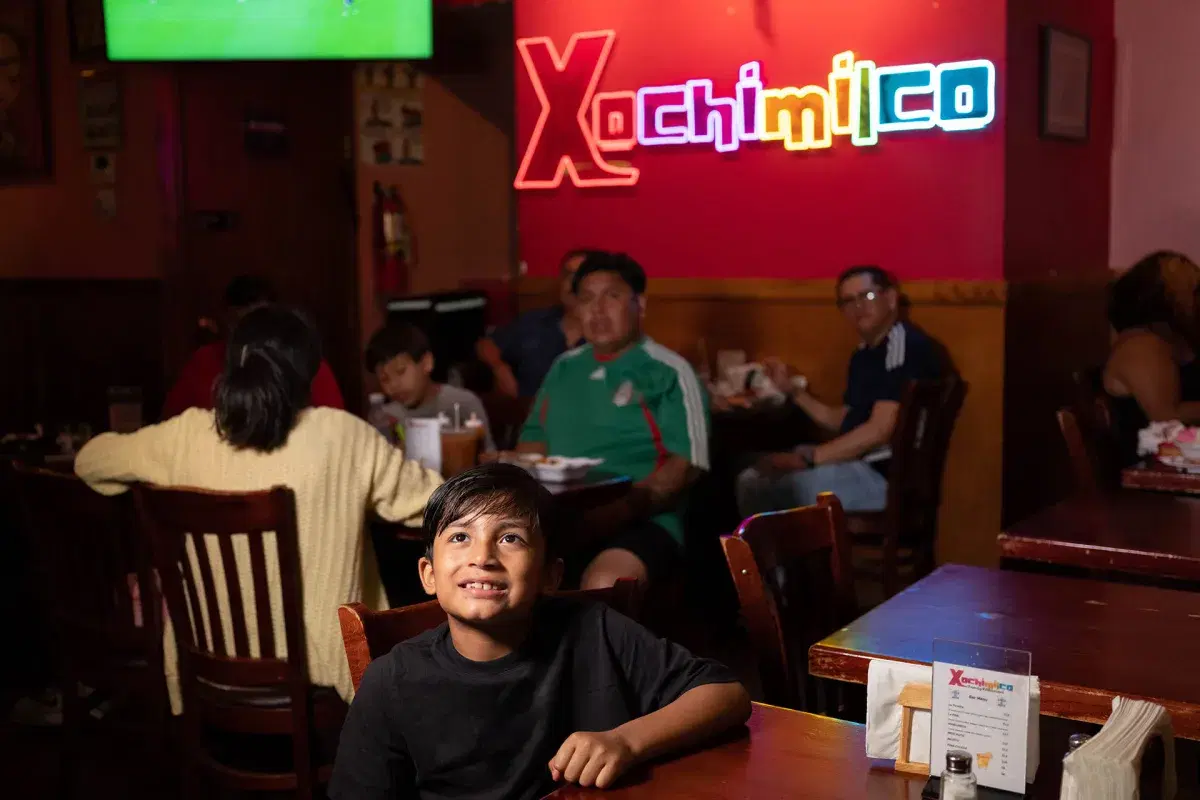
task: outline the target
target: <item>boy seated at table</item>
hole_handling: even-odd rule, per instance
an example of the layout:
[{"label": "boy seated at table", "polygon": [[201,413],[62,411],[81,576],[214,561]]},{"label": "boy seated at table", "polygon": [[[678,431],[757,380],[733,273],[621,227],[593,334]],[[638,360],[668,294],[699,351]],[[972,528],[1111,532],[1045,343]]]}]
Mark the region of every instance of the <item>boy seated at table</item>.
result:
[{"label": "boy seated at table", "polygon": [[329,793],[331,800],[369,800],[389,798],[541,798],[563,783],[607,788],[638,763],[689,747],[746,721],[751,711],[748,693],[726,668],[661,639],[602,603],[552,596],[564,568],[554,552],[560,534],[553,498],[530,474],[515,465],[493,463],[460,474],[435,491],[424,512],[425,555],[418,564],[423,587],[446,610],[447,623],[400,644],[368,666],[343,728]]},{"label": "boy seated at table", "polygon": [[375,375],[388,402],[382,408],[382,420],[370,420],[389,440],[396,441],[396,427],[409,419],[435,418],[442,414],[454,424],[456,417],[456,405],[459,423],[466,424],[474,417],[484,427],[484,451],[495,450],[486,412],[481,399],[470,390],[433,381],[434,356],[427,335],[419,328],[411,324],[391,323],[376,331],[369,342],[366,351],[366,369]]}]

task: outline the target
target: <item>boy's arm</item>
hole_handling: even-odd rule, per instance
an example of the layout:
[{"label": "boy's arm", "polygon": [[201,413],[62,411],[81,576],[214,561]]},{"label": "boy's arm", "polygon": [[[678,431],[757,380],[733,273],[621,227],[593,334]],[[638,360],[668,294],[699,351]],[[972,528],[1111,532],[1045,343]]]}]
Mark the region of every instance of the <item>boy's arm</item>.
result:
[{"label": "boy's arm", "polygon": [[388,656],[373,662],[368,666],[346,718],[341,732],[333,771],[328,790],[329,800],[404,800],[417,797],[415,776],[404,740],[392,715],[399,701],[394,692],[395,680],[394,668]]},{"label": "boy's arm", "polygon": [[570,735],[549,764],[553,778],[605,789],[633,765],[697,744],[744,722],[752,712],[749,695],[728,669],[714,661],[697,658],[679,645],[654,637],[647,629],[608,608],[604,612],[604,634],[612,654],[616,658],[639,705],[638,717],[612,730],[598,733],[580,732]]}]

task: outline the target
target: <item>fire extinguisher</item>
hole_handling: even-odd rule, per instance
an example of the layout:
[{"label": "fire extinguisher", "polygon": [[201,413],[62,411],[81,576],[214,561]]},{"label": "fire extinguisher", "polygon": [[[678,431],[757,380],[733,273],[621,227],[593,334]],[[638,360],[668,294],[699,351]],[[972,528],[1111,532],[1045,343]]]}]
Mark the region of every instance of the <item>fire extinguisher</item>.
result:
[{"label": "fire extinguisher", "polygon": [[376,292],[385,297],[399,296],[407,293],[409,286],[409,273],[416,261],[415,238],[410,226],[407,210],[395,186],[386,189],[377,181],[374,185],[374,226],[375,280]]}]

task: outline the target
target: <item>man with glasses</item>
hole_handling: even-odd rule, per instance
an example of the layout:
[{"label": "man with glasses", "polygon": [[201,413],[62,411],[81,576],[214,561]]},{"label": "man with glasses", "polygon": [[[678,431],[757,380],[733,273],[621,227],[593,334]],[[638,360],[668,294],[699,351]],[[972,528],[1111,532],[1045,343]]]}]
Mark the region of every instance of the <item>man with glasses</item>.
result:
[{"label": "man with glasses", "polygon": [[[899,317],[901,295],[889,274],[875,266],[856,266],[845,271],[837,281],[837,304],[862,339],[850,362],[846,391],[841,406],[830,406],[802,389],[793,389],[792,400],[823,428],[839,433],[834,439],[818,446],[804,445],[789,452],[770,454],[739,475],[737,486],[739,509],[743,516],[813,504],[820,492],[834,492],[848,512],[882,511],[887,499],[887,470],[891,455],[890,442],[898,416],[902,392],[909,381],[937,379],[943,373],[941,359],[931,338]],[[781,387],[789,384],[786,366],[772,364],[772,377]]]}]

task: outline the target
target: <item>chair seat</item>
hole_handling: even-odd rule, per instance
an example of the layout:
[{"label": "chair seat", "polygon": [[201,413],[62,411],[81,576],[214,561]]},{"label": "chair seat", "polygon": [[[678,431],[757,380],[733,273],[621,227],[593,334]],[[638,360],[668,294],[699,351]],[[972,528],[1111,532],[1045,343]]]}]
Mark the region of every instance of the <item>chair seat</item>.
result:
[{"label": "chair seat", "polygon": [[[246,687],[223,686],[197,680],[197,690],[204,719],[226,730],[244,733],[267,734],[289,734],[293,726],[291,699],[286,686]],[[341,727],[347,707],[335,689],[325,686],[310,686],[313,712],[312,725],[317,729],[335,729]]]},{"label": "chair seat", "polygon": [[[276,709],[289,707],[291,700],[287,686],[241,687],[224,686],[203,681],[198,681],[198,692],[204,702],[223,707],[246,707],[260,709]],[[336,699],[340,702],[340,697],[332,687],[322,686],[311,686],[311,693],[314,704],[325,702]]]}]

